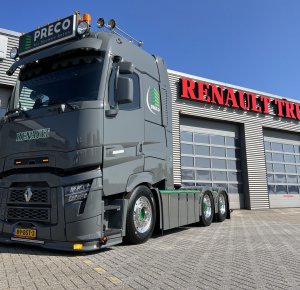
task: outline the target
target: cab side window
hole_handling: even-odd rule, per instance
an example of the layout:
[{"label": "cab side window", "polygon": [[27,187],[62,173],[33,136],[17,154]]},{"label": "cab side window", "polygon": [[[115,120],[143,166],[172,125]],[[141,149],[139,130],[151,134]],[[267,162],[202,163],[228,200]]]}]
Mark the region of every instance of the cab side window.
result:
[{"label": "cab side window", "polygon": [[[125,76],[132,79],[133,83],[133,102],[125,104],[119,104],[119,109],[122,110],[133,110],[138,109],[141,107],[140,96],[140,81],[138,75],[134,73],[130,74],[122,74],[122,76]],[[112,108],[116,106],[116,103],[114,98],[115,90],[116,69],[116,65],[114,64],[112,72],[109,81],[109,89],[108,93],[109,93],[108,99],[109,103]]]}]

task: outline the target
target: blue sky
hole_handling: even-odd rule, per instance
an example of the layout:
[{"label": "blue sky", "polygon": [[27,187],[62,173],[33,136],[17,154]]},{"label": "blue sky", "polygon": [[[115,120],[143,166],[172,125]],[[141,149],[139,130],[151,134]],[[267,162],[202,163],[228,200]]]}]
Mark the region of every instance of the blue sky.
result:
[{"label": "blue sky", "polygon": [[191,0],[187,1],[155,0],[150,1],[140,0],[120,0],[110,1],[88,0],[56,0],[48,1],[26,0],[15,0],[2,5],[1,10],[0,27],[21,32],[28,32],[55,20],[72,14],[74,10],[91,13],[93,30],[97,30],[96,21],[100,16],[106,19],[115,18],[119,26],[135,37],[144,41],[144,48],[151,53],[161,56],[166,60],[169,68],[175,70],[274,94],[300,100],[300,0],[294,0]]}]

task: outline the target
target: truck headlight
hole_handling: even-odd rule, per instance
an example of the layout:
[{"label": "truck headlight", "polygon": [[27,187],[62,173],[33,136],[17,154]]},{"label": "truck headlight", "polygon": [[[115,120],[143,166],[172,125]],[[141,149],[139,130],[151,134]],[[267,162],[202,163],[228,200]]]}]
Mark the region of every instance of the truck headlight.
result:
[{"label": "truck headlight", "polygon": [[65,189],[65,193],[64,197],[65,203],[68,203],[76,201],[85,200],[87,197],[90,190],[91,184],[92,183],[81,183],[83,184],[78,184],[66,187]]},{"label": "truck headlight", "polygon": [[84,21],[82,21],[82,23],[81,21],[77,27],[77,33],[80,35],[82,35],[89,31],[89,26],[88,22]]}]

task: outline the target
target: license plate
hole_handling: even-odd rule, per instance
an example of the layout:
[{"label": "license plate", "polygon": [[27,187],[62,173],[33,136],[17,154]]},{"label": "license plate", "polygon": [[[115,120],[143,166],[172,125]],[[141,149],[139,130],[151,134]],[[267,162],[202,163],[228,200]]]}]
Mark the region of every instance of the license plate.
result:
[{"label": "license plate", "polygon": [[14,231],[14,235],[15,237],[19,237],[31,239],[35,239],[37,235],[37,231],[34,229],[27,229],[19,228],[15,228]]}]

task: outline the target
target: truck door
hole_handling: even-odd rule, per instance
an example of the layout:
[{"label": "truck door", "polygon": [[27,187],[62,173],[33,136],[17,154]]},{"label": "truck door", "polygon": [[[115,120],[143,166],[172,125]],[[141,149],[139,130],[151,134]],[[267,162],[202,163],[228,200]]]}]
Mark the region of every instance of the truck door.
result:
[{"label": "truck door", "polygon": [[[142,172],[144,167],[144,157],[142,153],[142,148],[144,140],[144,114],[143,105],[141,99],[141,85],[139,73],[135,69],[134,73],[121,75],[132,79],[133,85],[133,102],[126,104],[119,104],[118,113],[114,116],[109,116],[108,114],[104,114],[104,139],[103,162],[103,185],[104,195],[109,195],[126,191],[125,190],[129,176],[136,173]],[[110,109],[112,108],[116,108],[116,104],[114,100],[114,87],[116,75],[116,66],[114,63],[110,77],[108,87],[108,101]]]},{"label": "truck door", "polygon": [[159,81],[152,77],[148,75],[143,76],[144,93],[146,97],[146,102],[144,107],[145,115],[145,138],[143,150],[145,158],[145,171],[153,173],[152,174],[154,184],[162,180],[166,179],[166,159],[167,154],[166,131],[163,125],[162,112],[163,108],[162,99],[162,91],[159,85]]}]

